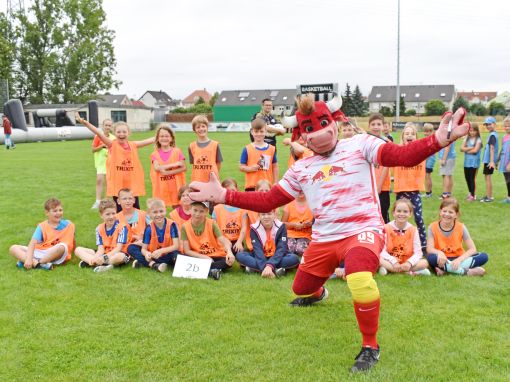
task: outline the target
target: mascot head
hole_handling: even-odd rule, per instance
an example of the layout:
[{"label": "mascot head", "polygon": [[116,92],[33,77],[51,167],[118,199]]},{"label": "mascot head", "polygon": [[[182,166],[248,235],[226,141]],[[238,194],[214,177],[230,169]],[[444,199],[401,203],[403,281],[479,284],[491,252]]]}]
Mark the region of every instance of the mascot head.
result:
[{"label": "mascot head", "polygon": [[340,110],[342,103],[341,97],[336,96],[331,100],[326,103],[319,101],[315,101],[313,94],[299,95],[296,100],[297,104],[297,111],[295,116],[284,118],[284,126],[288,128],[293,128],[292,140],[295,141],[301,136],[307,144],[308,148],[318,154],[326,155],[330,153],[336,145],[338,137],[338,128],[336,122],[343,122],[348,120]]}]

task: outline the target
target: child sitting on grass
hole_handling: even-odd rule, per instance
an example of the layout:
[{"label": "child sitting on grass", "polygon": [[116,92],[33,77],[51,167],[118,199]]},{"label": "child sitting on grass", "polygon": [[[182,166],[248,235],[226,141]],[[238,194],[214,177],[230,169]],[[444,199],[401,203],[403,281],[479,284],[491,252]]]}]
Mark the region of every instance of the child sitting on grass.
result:
[{"label": "child sitting on grass", "polygon": [[151,223],[146,227],[141,247],[135,244],[131,244],[128,248],[128,253],[135,259],[131,267],[138,268],[144,266],[160,272],[165,272],[169,265],[174,265],[179,251],[179,240],[178,229],[176,223],[166,217],[166,210],[165,203],[159,199],[149,199],[147,203],[149,215],[151,219]]},{"label": "child sitting on grass", "polygon": [[288,245],[289,251],[301,257],[311,241],[313,218],[312,212],[308,206],[304,193],[300,192],[295,200],[285,206],[281,221],[286,224],[288,239]]},{"label": "child sitting on grass", "polygon": [[192,215],[191,219],[183,224],[181,231],[181,237],[183,242],[184,254],[191,257],[209,259],[213,262],[208,275],[218,281],[221,277],[222,271],[232,266],[236,258],[232,253],[230,241],[222,235],[221,231],[215,221],[207,217],[209,207],[209,203],[205,202],[192,202]]},{"label": "child sitting on grass", "polygon": [[150,221],[145,211],[138,209],[134,207],[135,198],[131,190],[126,188],[120,190],[118,196],[118,203],[121,207],[121,211],[117,214],[117,218],[121,224],[127,226],[128,230],[128,244],[136,244],[141,246],[146,226]]},{"label": "child sitting on grass", "polygon": [[385,225],[386,241],[386,245],[380,255],[380,265],[379,274],[384,275],[388,272],[393,273],[408,273],[412,275],[425,275],[430,276],[430,272],[428,269],[428,263],[423,257],[419,235],[416,227],[409,223],[409,219],[413,213],[413,206],[410,200],[406,198],[402,198],[395,201],[393,208],[393,214],[394,220]]},{"label": "child sitting on grass", "polygon": [[294,253],[289,253],[286,226],[276,218],[275,210],[265,213],[259,213],[260,220],[251,226],[250,233],[253,251],[249,252],[239,252],[236,257],[239,263],[246,267],[245,270],[249,274],[253,271],[260,272],[262,277],[271,279],[285,274],[286,270],[297,267],[299,263],[299,258]]},{"label": "child sitting on grass", "polygon": [[127,251],[128,229],[125,225],[120,223],[116,214],[116,203],[110,199],[104,199],[99,202],[98,210],[103,222],[96,227],[96,242],[97,250],[83,247],[77,247],[74,254],[81,259],[79,266],[81,268],[94,267],[94,272],[102,272],[110,270],[116,265],[120,265],[129,262],[129,256],[126,255]]},{"label": "child sitting on grass", "polygon": [[53,264],[58,265],[62,264],[71,258],[71,254],[75,245],[75,225],[69,220],[63,219],[63,209],[60,200],[52,198],[45,202],[44,207],[47,220],[39,223],[28,245],[29,246],[13,245],[9,248],[9,253],[18,260],[17,265],[20,268],[24,267],[26,270],[33,268],[49,270],[53,269]]},{"label": "child sitting on grass", "polygon": [[[440,219],[429,226],[428,231],[427,251],[428,253],[427,260],[438,276],[442,276],[445,272],[462,275],[473,276],[483,276],[486,272],[481,266],[485,264],[488,260],[488,255],[482,252],[478,252],[472,239],[467,229],[464,224],[458,221],[460,213],[460,206],[456,199],[449,198],[442,201],[439,214]],[[467,249],[464,249],[463,244],[464,242]]]}]

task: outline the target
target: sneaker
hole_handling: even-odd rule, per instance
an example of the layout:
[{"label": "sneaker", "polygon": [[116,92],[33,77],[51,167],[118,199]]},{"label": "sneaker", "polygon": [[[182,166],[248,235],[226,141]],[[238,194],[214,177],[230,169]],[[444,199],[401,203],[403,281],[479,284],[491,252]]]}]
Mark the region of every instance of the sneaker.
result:
[{"label": "sneaker", "polygon": [[432,193],[428,194],[430,193],[424,193],[426,194],[421,194],[421,197],[424,198],[430,198],[432,197]]},{"label": "sneaker", "polygon": [[35,267],[36,269],[51,270],[53,269],[53,264],[51,263],[38,263]]},{"label": "sneaker", "polygon": [[91,209],[98,209],[100,203],[101,202],[96,200],[94,204],[92,205]]},{"label": "sneaker", "polygon": [[209,272],[209,277],[213,278],[215,280],[220,280],[222,272],[221,269],[211,269]]},{"label": "sneaker", "polygon": [[356,356],[354,365],[352,366],[351,371],[352,373],[364,371],[368,371],[376,365],[379,359],[380,355],[380,348],[374,349],[370,347],[366,346],[361,349],[360,353]]},{"label": "sneaker", "polygon": [[251,268],[246,266],[245,269],[245,273],[258,273],[253,269]]},{"label": "sneaker", "polygon": [[104,266],[98,266],[94,268],[94,272],[99,273],[108,271],[114,268],[115,267],[111,264]]},{"label": "sneaker", "polygon": [[387,275],[388,272],[387,269],[381,266],[380,266],[378,270],[379,275],[383,276]]},{"label": "sneaker", "polygon": [[323,291],[320,296],[321,297],[308,296],[310,297],[299,297],[290,302],[289,305],[293,307],[306,307],[311,306],[316,303],[320,302],[328,298],[329,294],[328,290],[324,287],[323,286]]},{"label": "sneaker", "polygon": [[484,276],[485,272],[485,269],[481,267],[477,267],[467,270],[465,274],[468,276]]},{"label": "sneaker", "polygon": [[132,264],[132,268],[138,268],[142,267],[142,265],[139,261],[135,259]]},{"label": "sneaker", "polygon": [[275,275],[278,277],[285,276],[286,272],[286,269],[284,268],[277,268],[275,271]]},{"label": "sneaker", "polygon": [[436,267],[435,270],[437,276],[444,276],[445,272],[441,269],[438,267]]},{"label": "sneaker", "polygon": [[507,198],[505,199],[499,202],[505,204],[510,204],[510,198]]},{"label": "sneaker", "polygon": [[79,268],[88,268],[91,266],[88,263],[82,260],[83,261],[80,261],[78,265],[79,265]]},{"label": "sneaker", "polygon": [[24,268],[24,263],[21,261],[17,261],[16,266],[18,268]]},{"label": "sneaker", "polygon": [[169,266],[165,263],[155,263],[154,265],[153,263],[152,269],[156,270],[157,271],[163,273],[167,271],[168,267]]},{"label": "sneaker", "polygon": [[429,269],[422,269],[424,270],[414,271],[409,271],[409,275],[414,276],[429,276],[431,275],[431,271],[430,273]]},{"label": "sneaker", "polygon": [[476,197],[472,195],[468,195],[466,199],[466,201],[471,202],[476,200]]},{"label": "sneaker", "polygon": [[485,203],[489,202],[493,202],[494,200],[494,198],[493,197],[489,197],[485,196],[484,198],[480,199],[480,202]]}]

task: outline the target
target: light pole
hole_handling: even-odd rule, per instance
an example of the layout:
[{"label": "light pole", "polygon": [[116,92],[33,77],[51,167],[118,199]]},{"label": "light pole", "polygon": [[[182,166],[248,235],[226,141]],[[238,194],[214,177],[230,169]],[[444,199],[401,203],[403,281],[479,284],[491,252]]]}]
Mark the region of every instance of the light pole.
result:
[{"label": "light pole", "polygon": [[400,112],[400,81],[399,77],[400,67],[400,0],[398,0],[398,11],[397,15],[398,19],[397,26],[397,75],[396,98],[396,108],[395,106],[396,114],[396,122],[399,122]]}]

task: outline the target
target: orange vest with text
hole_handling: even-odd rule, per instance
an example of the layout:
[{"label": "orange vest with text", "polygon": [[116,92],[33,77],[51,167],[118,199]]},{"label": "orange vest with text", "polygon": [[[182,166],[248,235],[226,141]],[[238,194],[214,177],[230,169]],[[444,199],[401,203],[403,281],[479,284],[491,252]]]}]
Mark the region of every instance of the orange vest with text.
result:
[{"label": "orange vest with text", "polygon": [[422,191],[424,190],[425,170],[425,161],[416,166],[410,167],[393,167],[394,183],[394,191],[395,193],[399,192]]},{"label": "orange vest with text", "polygon": [[219,174],[216,161],[217,154],[218,142],[210,139],[210,143],[204,148],[199,147],[196,141],[192,142],[189,147],[193,156],[193,161],[191,175],[191,181],[209,182],[210,172],[214,172],[219,180]]},{"label": "orange vest with text", "polygon": [[[104,223],[100,224],[97,228],[98,232],[101,237],[105,253],[111,252],[116,246],[118,237],[125,225],[119,222],[114,232],[111,236],[108,236],[106,232],[106,224]],[[129,244],[129,235],[128,239],[125,245],[122,246],[122,252],[127,253],[127,248]],[[128,231],[129,233],[129,228]]]},{"label": "orange vest with text", "polygon": [[413,242],[414,244],[414,236],[416,231],[416,227],[412,226],[403,233],[395,230],[393,226],[387,223],[384,228],[386,235],[386,251],[392,256],[397,259],[400,264],[405,263],[414,253]]},{"label": "orange vest with text", "polygon": [[141,236],[142,238],[146,227],[146,212],[141,210],[136,209],[138,212],[138,221],[130,225],[127,221],[122,211],[116,214],[116,216],[119,221],[121,225],[125,225],[128,229],[128,238],[127,243],[130,244],[136,241],[133,235]]},{"label": "orange vest with text", "polygon": [[161,244],[158,240],[155,223],[151,222],[150,226],[151,230],[151,236],[150,241],[147,248],[150,253],[158,249],[163,248],[169,247],[173,245],[173,239],[171,236],[171,228],[173,221],[169,219],[165,218],[166,224],[163,241]]},{"label": "orange vest with text", "polygon": [[[152,196],[163,200],[166,206],[175,205],[179,205],[178,194],[178,189],[186,183],[185,172],[171,175],[163,175],[154,169],[154,165],[151,160],[150,176],[152,184]],[[174,147],[171,151],[170,155],[167,161],[163,161],[158,151],[157,150],[152,153],[150,157],[155,156],[159,165],[165,165],[175,163],[179,161],[179,157],[183,154],[179,148]]]},{"label": "orange vest with text", "polygon": [[439,227],[439,221],[435,221],[430,225],[434,239],[434,248],[440,250],[448,257],[457,257],[461,256],[465,252],[462,245],[463,241],[463,229],[464,225],[456,220],[453,231],[449,237],[444,236]]},{"label": "orange vest with text", "polygon": [[[266,150],[260,150],[255,148],[253,144],[246,145],[247,153],[247,161],[246,165],[249,166],[261,165],[258,171],[245,173],[245,188],[255,188],[256,185],[260,180],[264,179],[273,184],[275,180],[273,178],[273,163],[272,163],[275,153],[275,147],[269,144]],[[265,163],[266,160],[270,163]]]},{"label": "orange vest with text", "polygon": [[51,226],[47,221],[44,221],[39,224],[42,232],[43,242],[35,244],[35,248],[41,250],[45,250],[50,248],[60,243],[66,244],[68,248],[68,254],[66,258],[66,261],[71,259],[71,255],[74,250],[75,244],[75,227],[74,223],[70,222],[65,228],[61,230],[57,230]]},{"label": "orange vest with text", "polygon": [[[303,212],[299,212],[297,202],[298,201],[294,200],[285,207],[288,212],[288,222],[292,223],[296,223],[313,222],[313,215],[310,209],[306,203],[305,208]],[[309,227],[302,230],[297,230],[287,227],[287,234],[289,238],[306,238],[311,240],[312,228],[313,227]]]},{"label": "orange vest with text", "polygon": [[[381,193],[383,191],[390,191],[391,180],[391,176],[389,168],[386,176],[383,181],[381,189]],[[384,167],[377,165],[379,166],[374,166],[375,170],[375,174],[376,182],[378,181],[379,177],[380,177]]]},{"label": "orange vest with text", "polygon": [[219,204],[214,207],[214,212],[216,217],[216,221],[223,235],[230,241],[235,241],[239,239],[239,237],[242,225],[242,221],[245,211],[241,209],[236,210],[238,211],[232,212],[228,211],[223,204]]},{"label": "orange vest with text", "polygon": [[206,218],[204,230],[200,236],[196,235],[191,224],[191,219],[183,224],[184,229],[185,229],[190,249],[203,255],[211,257],[225,257],[226,253],[217,239],[214,234],[213,227],[214,222],[211,218]]},{"label": "orange vest with text", "polygon": [[118,196],[119,189],[128,188],[132,191],[134,196],[141,196],[145,194],[144,171],[138,156],[138,148],[134,142],[128,142],[130,149],[124,149],[117,140],[113,140],[112,144],[109,150],[106,164],[107,172],[106,176],[107,180],[107,196]]},{"label": "orange vest with text", "polygon": [[[181,239],[181,231],[182,225],[188,220],[184,220],[179,214],[177,210],[178,209],[173,209],[169,215],[170,218],[177,224],[179,236],[179,239]],[[182,240],[180,241],[179,250],[182,254],[183,252],[183,245]]]}]

